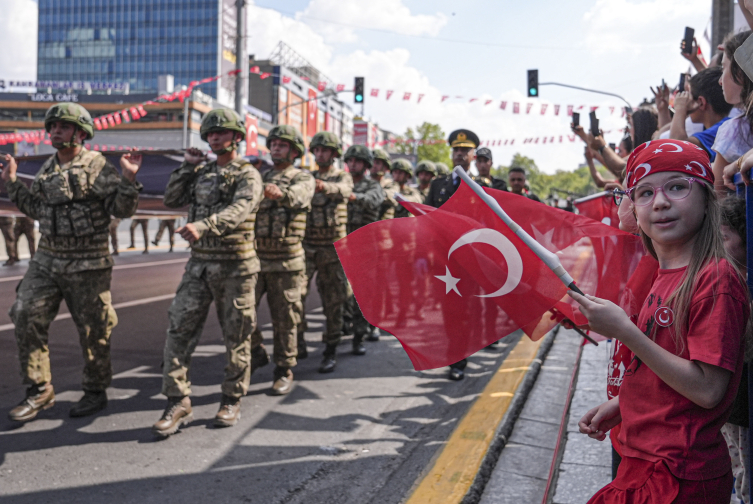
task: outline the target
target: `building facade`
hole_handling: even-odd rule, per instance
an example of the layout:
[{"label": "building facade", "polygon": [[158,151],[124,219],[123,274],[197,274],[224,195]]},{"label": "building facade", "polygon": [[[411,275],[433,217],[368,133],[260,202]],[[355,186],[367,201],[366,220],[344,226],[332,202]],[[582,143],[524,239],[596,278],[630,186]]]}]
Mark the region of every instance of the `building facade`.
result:
[{"label": "building facade", "polygon": [[[235,0],[39,0],[38,59],[38,81],[127,82],[130,93],[158,94],[158,75],[173,74],[176,86],[187,85],[192,81],[228,72],[235,68]],[[225,104],[232,105],[234,98],[234,78],[229,77],[200,86],[201,91]]]}]

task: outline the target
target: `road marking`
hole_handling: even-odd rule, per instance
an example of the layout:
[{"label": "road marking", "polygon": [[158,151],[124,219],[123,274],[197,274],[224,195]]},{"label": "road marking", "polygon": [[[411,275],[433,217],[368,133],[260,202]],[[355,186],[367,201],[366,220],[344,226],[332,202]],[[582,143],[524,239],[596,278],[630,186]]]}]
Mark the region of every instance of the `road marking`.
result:
[{"label": "road marking", "polygon": [[[119,303],[112,306],[116,309],[142,305],[171,299],[175,297],[174,293],[170,294],[157,296]],[[64,313],[56,316],[53,321],[63,320],[72,318],[70,313]],[[0,325],[0,331],[11,330],[15,328],[15,324],[10,324]]]},{"label": "road marking", "polygon": [[[129,269],[143,267],[148,267],[162,265],[173,264],[182,262],[186,262],[189,258],[182,258],[178,259],[174,259],[162,261],[158,261],[139,263],[130,264],[114,265],[113,270]],[[0,278],[0,283],[6,282],[17,281],[23,279],[23,275],[19,276],[9,277]]]},{"label": "road marking", "polygon": [[418,483],[415,490],[405,504],[420,504],[440,503],[445,504],[460,503],[466,495],[474,480],[495,433],[530,365],[535,359],[542,340],[533,342],[524,334],[471,407],[459,423],[432,466]]}]

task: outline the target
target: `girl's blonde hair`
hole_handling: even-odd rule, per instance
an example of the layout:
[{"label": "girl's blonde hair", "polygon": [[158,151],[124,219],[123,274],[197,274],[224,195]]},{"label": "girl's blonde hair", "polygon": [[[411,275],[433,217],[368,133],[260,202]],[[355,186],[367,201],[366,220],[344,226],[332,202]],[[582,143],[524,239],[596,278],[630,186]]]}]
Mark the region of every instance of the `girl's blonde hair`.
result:
[{"label": "girl's blonde hair", "polygon": [[[721,232],[722,218],[720,203],[714,190],[708,183],[699,179],[699,186],[703,188],[706,204],[706,211],[702,225],[694,244],[691,258],[681,283],[665,302],[665,306],[671,306],[675,315],[672,334],[676,347],[676,352],[678,356],[685,350],[685,336],[687,329],[690,306],[700,272],[709,264],[716,264],[718,273],[718,264],[721,259],[726,259],[732,267],[740,282],[745,286],[746,284],[744,277],[727,254]],[[658,260],[651,238],[643,232],[639,222],[640,235],[647,250],[654,258]],[[750,352],[751,342],[751,331],[746,328],[746,353]],[[655,325],[650,336],[654,337]],[[745,302],[749,304],[749,295]]]}]

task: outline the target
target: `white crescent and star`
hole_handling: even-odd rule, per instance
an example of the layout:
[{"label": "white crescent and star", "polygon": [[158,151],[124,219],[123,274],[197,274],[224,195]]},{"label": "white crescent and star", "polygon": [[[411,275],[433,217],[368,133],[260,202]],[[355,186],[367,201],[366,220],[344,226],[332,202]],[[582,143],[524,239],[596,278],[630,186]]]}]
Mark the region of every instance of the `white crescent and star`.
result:
[{"label": "white crescent and star", "polygon": [[680,145],[671,143],[665,143],[657,147],[674,147],[677,149],[673,151],[666,151],[670,153],[673,152],[683,152],[683,148]]},{"label": "white crescent and star", "polygon": [[[448,260],[453,252],[462,246],[477,243],[486,244],[496,248],[503,256],[507,262],[508,276],[504,284],[496,292],[475,296],[484,298],[499,297],[512,292],[518,285],[522,279],[523,265],[522,259],[516,248],[508,238],[496,230],[485,228],[478,230],[470,231],[459,238],[450,248],[448,254]],[[445,275],[434,276],[445,283],[446,294],[453,290],[462,297],[457,287],[460,278],[453,277],[447,265]]]},{"label": "white crescent and star", "polygon": [[690,165],[695,164],[699,166],[701,170],[701,176],[706,177],[706,167],[701,163],[697,161],[690,161],[688,165],[685,166],[686,170],[694,173],[693,167]]}]

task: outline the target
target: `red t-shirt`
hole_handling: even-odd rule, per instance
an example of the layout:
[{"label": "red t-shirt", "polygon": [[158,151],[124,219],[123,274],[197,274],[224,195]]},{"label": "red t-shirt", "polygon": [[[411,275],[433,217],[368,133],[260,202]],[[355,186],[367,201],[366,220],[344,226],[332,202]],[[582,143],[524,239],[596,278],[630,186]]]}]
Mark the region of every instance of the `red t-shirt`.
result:
[{"label": "red t-shirt", "polygon": [[[708,264],[698,276],[695,291],[691,302],[681,357],[720,367],[733,373],[723,400],[713,409],[702,408],[680,394],[665,383],[639,359],[633,358],[626,372],[619,392],[622,427],[619,438],[624,455],[655,462],[663,459],[675,477],[691,480],[704,480],[722,476],[731,468],[729,454],[720,430],[727,419],[742,375],[743,355],[743,337],[749,313],[745,287],[730,264],[723,260],[717,264]],[[664,327],[656,321],[667,320],[670,314],[665,307],[665,301],[681,283],[686,268],[660,271],[639,315],[638,326],[649,337],[654,330],[654,341],[668,351],[677,354],[672,332],[673,325]]]}]

